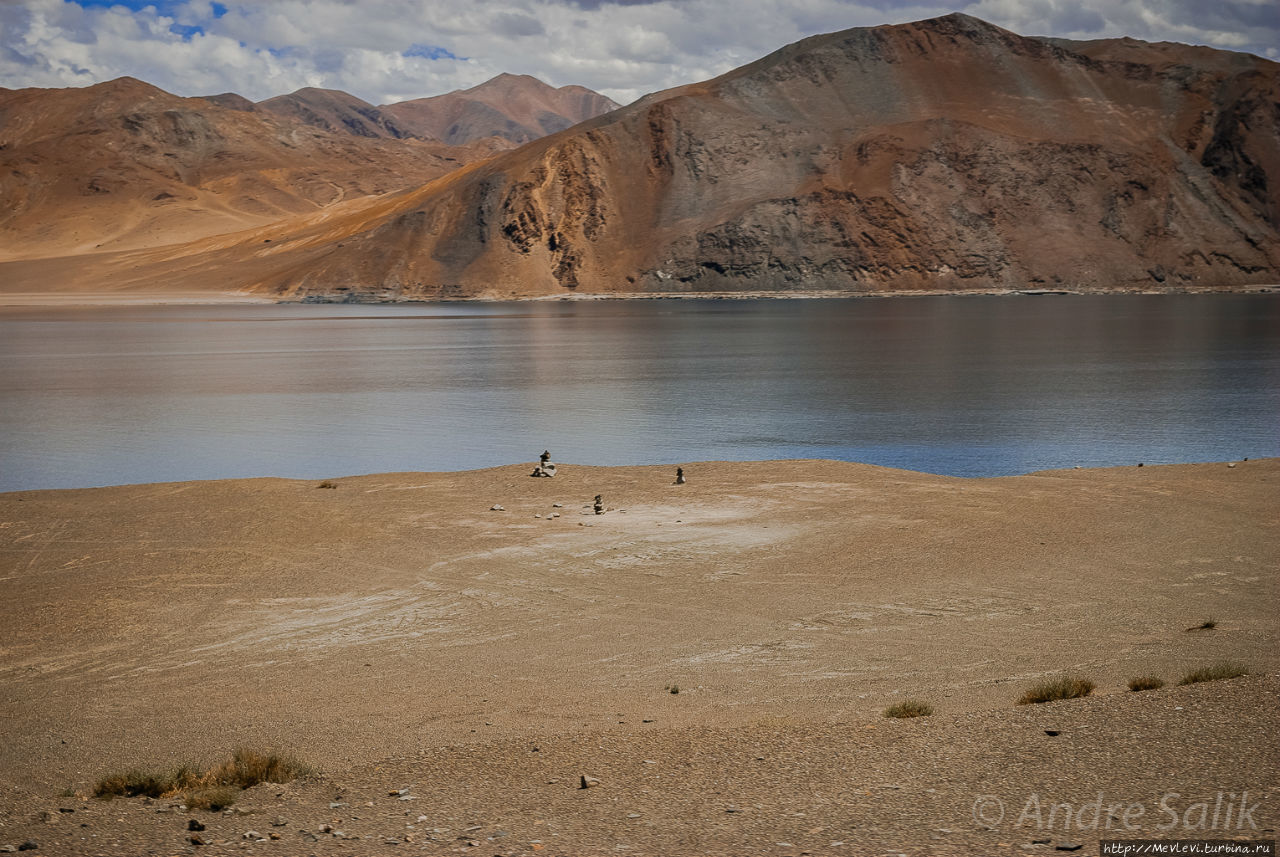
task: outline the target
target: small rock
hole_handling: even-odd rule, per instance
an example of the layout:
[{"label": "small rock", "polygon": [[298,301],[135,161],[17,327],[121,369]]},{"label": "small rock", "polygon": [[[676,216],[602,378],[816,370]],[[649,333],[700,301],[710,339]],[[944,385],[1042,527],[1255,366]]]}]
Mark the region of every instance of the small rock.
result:
[{"label": "small rock", "polygon": [[282,835],[277,831],[273,831],[269,833],[269,839],[271,840],[278,841],[282,839]]},{"label": "small rock", "polygon": [[288,821],[282,817],[278,817],[273,821],[271,822],[272,826],[277,827],[283,827],[288,825]]},{"label": "small rock", "polygon": [[631,812],[626,815],[630,819],[636,819],[642,817],[640,813]]},{"label": "small rock", "polygon": [[4,845],[0,847],[0,853],[12,853],[17,852],[18,848],[13,845]]},{"label": "small rock", "polygon": [[328,823],[324,823],[319,827],[320,833],[332,833],[334,829],[332,825]]},{"label": "small rock", "polygon": [[27,840],[18,846],[18,851],[29,851],[38,850],[39,846],[37,842],[33,840]]},{"label": "small rock", "polygon": [[1044,730],[1044,734],[1051,737],[1056,737],[1061,734],[1059,730],[1048,729]]},{"label": "small rock", "polygon": [[208,844],[204,838],[197,834],[193,834],[189,836],[189,841],[192,845],[201,846]]},{"label": "small rock", "polygon": [[1227,467],[1229,468],[1233,468],[1236,466],[1235,463],[1228,463]]},{"label": "small rock", "polygon": [[552,504],[553,509],[554,508],[563,508],[563,504],[558,502]]},{"label": "small rock", "polygon": [[473,840],[466,840],[466,844],[471,847],[478,847],[481,843],[477,840],[471,839]]},{"label": "small rock", "polygon": [[197,819],[192,818],[188,820],[187,830],[195,832],[204,831],[207,827]]},{"label": "small rock", "polygon": [[75,808],[60,807],[58,810],[59,813],[75,813]]},{"label": "small rock", "polygon": [[505,508],[499,504],[495,504],[490,507],[490,511],[505,511]]},{"label": "small rock", "polygon": [[263,838],[259,832],[254,830],[249,830],[242,835],[242,839],[256,841]]},{"label": "small rock", "polygon": [[1055,848],[1055,850],[1062,851],[1077,851],[1083,848],[1083,844],[1067,843],[1059,843]]},{"label": "small rock", "polygon": [[401,789],[389,791],[387,796],[401,796],[408,795],[412,791],[408,788],[401,788]]},{"label": "small rock", "polygon": [[583,774],[580,778],[580,789],[586,789],[598,786],[600,785],[600,781],[596,778]]},{"label": "small rock", "polygon": [[416,800],[416,796],[410,795],[411,794],[407,794],[399,796],[398,800],[403,801],[409,801]]},{"label": "small rock", "polygon": [[346,807],[349,805],[348,803],[339,801],[334,801],[329,804],[329,809],[336,809]]},{"label": "small rock", "polygon": [[725,813],[737,813],[741,811],[736,805],[730,805],[725,808]]}]

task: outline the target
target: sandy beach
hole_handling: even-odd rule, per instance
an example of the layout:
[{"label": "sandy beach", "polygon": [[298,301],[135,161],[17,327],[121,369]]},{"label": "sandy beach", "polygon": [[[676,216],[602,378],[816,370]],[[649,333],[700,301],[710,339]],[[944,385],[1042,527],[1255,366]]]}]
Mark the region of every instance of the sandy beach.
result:
[{"label": "sandy beach", "polygon": [[[1025,854],[1125,837],[1198,838],[1196,802],[1249,792],[1247,822],[1210,838],[1276,839],[1280,765],[1279,460],[1059,471],[996,479],[961,479],[829,461],[687,463],[688,485],[673,485],[674,467],[562,467],[554,479],[529,479],[530,463],[480,471],[332,477],[330,485],[270,478],[0,494],[0,703],[6,739],[0,745],[0,847],[34,841],[45,854],[237,853],[712,854]],[[214,761],[241,745],[290,751],[319,770],[317,777],[248,790],[227,814],[179,810],[167,800],[87,798],[99,776],[128,767]],[[1032,706],[1013,704],[1030,684],[1069,672],[1097,683],[1093,697]],[[1247,678],[1176,687],[1186,671],[1227,658],[1249,666]],[[933,717],[889,721],[882,710],[909,698],[931,702]],[[1145,808],[1112,838],[1102,824],[1135,802]],[[1139,674],[1163,677],[1165,689],[1131,694],[1125,683]],[[1046,823],[1049,804],[1070,804],[1080,824]],[[188,819],[202,819],[204,846],[191,843]],[[1085,807],[1101,793],[1101,823]],[[1002,817],[976,803],[998,798]]]}]

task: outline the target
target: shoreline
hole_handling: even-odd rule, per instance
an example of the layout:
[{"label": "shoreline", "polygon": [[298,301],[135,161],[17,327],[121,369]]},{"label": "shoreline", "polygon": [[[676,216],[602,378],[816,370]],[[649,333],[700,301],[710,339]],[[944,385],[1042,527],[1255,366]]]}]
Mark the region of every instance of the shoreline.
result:
[{"label": "shoreline", "polygon": [[524,302],[574,302],[672,300],[828,300],[927,297],[1023,297],[1145,295],[1259,295],[1280,294],[1280,284],[1259,285],[1152,288],[1083,289],[1055,288],[882,291],[800,290],[677,292],[601,292],[522,296],[484,296],[449,298],[385,298],[373,293],[307,296],[295,299],[245,292],[208,292],[192,291],[170,292],[137,291],[101,292],[0,292],[0,308],[258,304],[263,305],[379,305]]},{"label": "shoreline", "polygon": [[[557,463],[560,470],[621,471],[665,471],[678,466],[686,468],[771,466],[778,467],[819,465],[848,466],[917,477],[974,482],[1135,470],[1157,471],[1164,468],[1219,467],[1234,468],[1239,464],[1277,462],[1280,456],[1263,456],[1186,462],[1125,463],[1088,467],[1077,465],[1068,467],[1040,468],[1017,473],[985,475],[955,475],[840,459],[720,459],[651,464],[586,464],[570,461]],[[410,476],[435,478],[476,476],[507,472],[514,468],[529,469],[537,462],[506,462],[494,465],[455,470],[393,471],[307,477],[274,475],[238,476],[147,481],[61,487],[0,489],[0,499],[11,495],[58,492],[105,491],[120,489],[143,489],[163,486],[179,488],[216,484],[267,481],[306,484],[339,480],[390,479]]]}]

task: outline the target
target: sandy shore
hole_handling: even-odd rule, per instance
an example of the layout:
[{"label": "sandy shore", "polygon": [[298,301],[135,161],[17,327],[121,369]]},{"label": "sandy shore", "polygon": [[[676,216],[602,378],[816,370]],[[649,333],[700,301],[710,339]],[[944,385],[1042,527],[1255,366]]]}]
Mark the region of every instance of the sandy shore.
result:
[{"label": "sandy shore", "polygon": [[22,292],[8,293],[0,290],[0,307],[82,307],[156,305],[199,305],[237,303],[272,304],[277,302],[267,297],[240,292],[183,292],[179,291],[162,293],[125,292],[44,293]]},{"label": "sandy shore", "polygon": [[375,294],[333,296],[332,300],[301,300],[248,292],[188,289],[180,290],[60,291],[56,292],[0,291],[0,307],[82,307],[140,305],[254,303],[262,304],[291,303],[421,304],[442,303],[486,303],[512,301],[548,302],[583,302],[625,300],[773,300],[866,299],[955,296],[976,297],[1128,294],[1156,295],[1165,294],[1268,294],[1280,291],[1280,285],[1237,286],[1088,290],[1071,289],[967,290],[868,291],[864,292],[817,290],[706,292],[591,292],[536,296],[493,294],[471,298],[456,298],[443,301],[420,299],[384,299]]},{"label": "sandy shore", "polygon": [[[0,494],[0,706],[6,737],[0,748],[0,846],[35,839],[47,853],[85,854],[191,850],[185,820],[163,802],[80,800],[100,775],[124,767],[216,759],[240,744],[289,749],[323,770],[321,778],[248,792],[238,805],[255,815],[202,815],[211,832],[199,853],[260,849],[269,853],[697,854],[1017,853],[1083,843],[1096,854],[1099,829],[983,821],[971,812],[979,795],[994,796],[1022,816],[1030,796],[1080,805],[1102,790],[1109,802],[1143,803],[1147,817],[1121,837],[1182,835],[1193,796],[1250,792],[1258,838],[1275,839],[1278,792],[1280,460],[1050,472],[1012,478],[963,480],[831,461],[687,464],[688,485],[673,486],[673,468],[563,466],[555,479],[529,479],[530,464],[464,473],[335,477],[332,490],[311,482],[265,479]],[[1098,684],[1094,697],[1025,708],[1012,703],[1029,684],[1070,670]],[[1188,669],[1227,658],[1247,663],[1254,677],[1172,688]],[[881,710],[908,697],[930,700],[936,715],[919,721],[886,721]],[[1135,695],[1124,684],[1141,673],[1162,676],[1172,687]],[[1175,791],[1180,824],[1166,831],[1159,800]],[[322,823],[362,838],[358,847],[320,831]],[[255,846],[240,838],[251,829],[283,838]],[[601,778],[600,788],[576,789],[582,773]],[[602,516],[587,508],[597,493],[610,509]],[[1212,616],[1213,630],[1186,630]],[[387,796],[408,787],[415,800]]]}]

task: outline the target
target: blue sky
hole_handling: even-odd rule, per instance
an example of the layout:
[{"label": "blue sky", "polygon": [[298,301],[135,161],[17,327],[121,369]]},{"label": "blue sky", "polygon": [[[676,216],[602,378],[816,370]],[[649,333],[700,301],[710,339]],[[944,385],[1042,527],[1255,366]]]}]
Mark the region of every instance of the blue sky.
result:
[{"label": "blue sky", "polygon": [[256,101],[307,86],[342,89],[377,104],[470,87],[502,72],[531,74],[553,85],[582,84],[626,103],[650,91],[712,77],[805,36],[852,27],[896,23],[963,11],[1020,33],[1085,39],[1123,36],[1204,44],[1280,59],[1280,13],[1272,0],[769,0],[343,0],[0,0],[0,87],[82,86],[129,74],[183,96],[235,91]]}]

